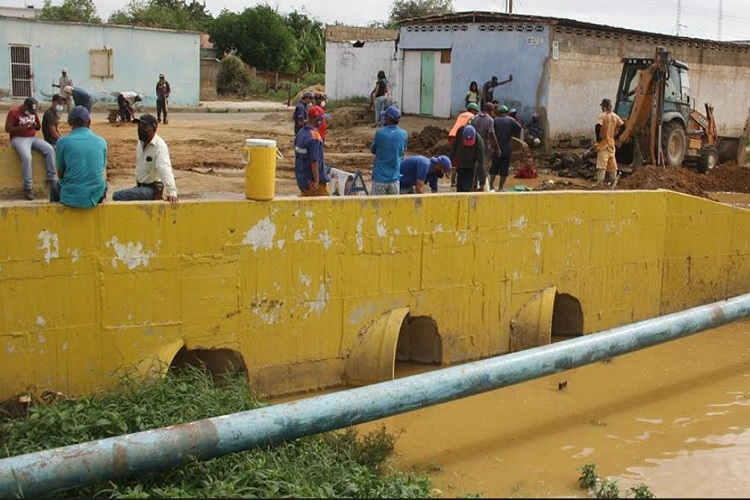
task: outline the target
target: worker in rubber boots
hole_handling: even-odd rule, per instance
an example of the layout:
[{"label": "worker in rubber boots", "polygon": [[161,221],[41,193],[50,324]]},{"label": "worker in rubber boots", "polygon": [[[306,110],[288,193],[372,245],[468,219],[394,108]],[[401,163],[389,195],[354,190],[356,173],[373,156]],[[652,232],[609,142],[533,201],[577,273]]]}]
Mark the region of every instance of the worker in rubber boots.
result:
[{"label": "worker in rubber boots", "polygon": [[597,159],[596,187],[602,187],[607,173],[611,176],[612,183],[617,179],[617,164],[615,156],[615,141],[625,129],[624,123],[620,117],[612,111],[612,105],[611,100],[606,98],[602,100],[600,105],[602,110],[595,127]]}]

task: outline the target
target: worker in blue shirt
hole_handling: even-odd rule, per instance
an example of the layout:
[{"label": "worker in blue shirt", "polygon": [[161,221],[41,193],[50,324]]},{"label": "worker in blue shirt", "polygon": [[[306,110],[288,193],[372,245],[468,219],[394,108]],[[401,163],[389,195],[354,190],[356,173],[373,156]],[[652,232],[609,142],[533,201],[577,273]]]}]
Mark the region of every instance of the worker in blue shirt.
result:
[{"label": "worker in blue shirt", "polygon": [[444,155],[429,158],[419,155],[415,155],[403,159],[401,162],[400,194],[422,194],[424,191],[424,185],[427,183],[434,194],[438,191],[438,179],[450,173],[451,165],[450,157]]},{"label": "worker in blue shirt", "polygon": [[408,133],[397,125],[402,114],[396,105],[389,107],[382,112],[385,125],[376,132],[370,148],[375,157],[372,173],[372,182],[371,195],[399,195],[400,187],[399,181],[401,161],[407,147]]},{"label": "worker in blue shirt", "polygon": [[59,202],[67,206],[81,208],[91,208],[103,202],[106,196],[107,185],[106,180],[107,146],[106,141],[89,130],[91,121],[89,111],[84,107],[79,105],[73,108],[68,115],[68,123],[71,127],[71,133],[62,137],[57,141],[56,150],[56,165],[59,181],[53,184],[50,194],[50,201]]},{"label": "worker in blue shirt", "polygon": [[64,96],[71,96],[75,107],[76,106],[84,106],[90,114],[92,111],[93,103],[93,99],[91,95],[84,89],[80,87],[67,86],[63,88]]},{"label": "worker in blue shirt", "polygon": [[293,112],[294,130],[295,135],[306,125],[308,118],[308,109],[314,98],[314,93],[310,91],[305,91],[302,95]]}]

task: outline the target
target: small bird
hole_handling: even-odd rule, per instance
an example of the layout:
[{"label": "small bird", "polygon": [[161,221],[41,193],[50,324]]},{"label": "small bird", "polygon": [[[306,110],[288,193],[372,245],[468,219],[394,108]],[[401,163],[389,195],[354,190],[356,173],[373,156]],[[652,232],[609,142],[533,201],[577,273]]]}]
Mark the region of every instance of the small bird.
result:
[{"label": "small bird", "polygon": [[565,381],[559,382],[558,385],[558,389],[561,390],[565,389],[567,386],[568,382],[566,379]]}]

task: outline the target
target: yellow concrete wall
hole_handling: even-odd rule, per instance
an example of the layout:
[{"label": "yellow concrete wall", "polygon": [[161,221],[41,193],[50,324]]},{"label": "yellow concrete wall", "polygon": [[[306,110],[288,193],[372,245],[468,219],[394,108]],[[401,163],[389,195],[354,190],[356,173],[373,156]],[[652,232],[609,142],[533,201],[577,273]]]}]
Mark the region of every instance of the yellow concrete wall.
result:
[{"label": "yellow concrete wall", "polygon": [[[23,197],[23,182],[20,165],[20,159],[13,149],[8,146],[0,146],[0,194],[7,196],[16,196],[21,200]],[[40,196],[46,194],[48,200],[48,191],[45,185],[46,177],[46,168],[43,156],[38,151],[32,151],[32,176],[34,184],[34,193]]]},{"label": "yellow concrete wall", "polygon": [[106,388],[118,367],[142,365],[160,353],[167,364],[178,348],[231,348],[242,353],[252,381],[262,392],[279,393],[340,384],[346,358],[360,331],[382,314],[400,306],[435,319],[443,342],[443,364],[508,352],[511,319],[535,293],[551,285],[581,300],[585,333],[589,333],[750,291],[750,212],[668,191],[625,192],[559,192],[312,199],[281,199],[266,203],[249,202],[109,203],[91,210],[75,210],[56,205],[0,206],[0,401],[32,388],[77,393]]}]

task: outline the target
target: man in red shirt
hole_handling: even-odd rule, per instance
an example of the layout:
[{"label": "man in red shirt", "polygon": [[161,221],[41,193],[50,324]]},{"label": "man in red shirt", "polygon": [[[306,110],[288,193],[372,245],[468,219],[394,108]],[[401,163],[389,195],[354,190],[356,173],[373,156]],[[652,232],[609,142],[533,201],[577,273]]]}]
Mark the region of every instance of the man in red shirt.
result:
[{"label": "man in red shirt", "polygon": [[32,150],[36,150],[42,153],[45,161],[47,173],[47,185],[51,186],[55,180],[56,174],[54,150],[50,144],[41,139],[35,137],[36,133],[41,127],[41,122],[37,113],[37,101],[32,96],[25,99],[22,105],[11,107],[7,114],[5,128],[10,137],[10,145],[20,157],[24,195],[27,200],[33,200],[32,159]]}]

